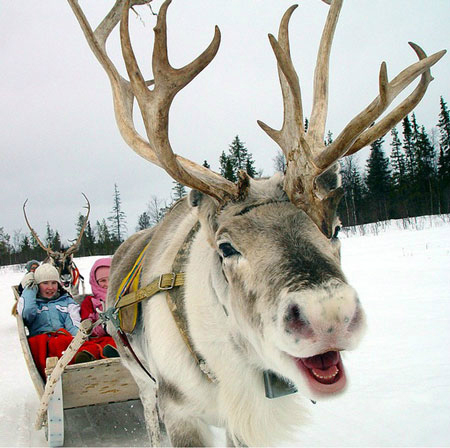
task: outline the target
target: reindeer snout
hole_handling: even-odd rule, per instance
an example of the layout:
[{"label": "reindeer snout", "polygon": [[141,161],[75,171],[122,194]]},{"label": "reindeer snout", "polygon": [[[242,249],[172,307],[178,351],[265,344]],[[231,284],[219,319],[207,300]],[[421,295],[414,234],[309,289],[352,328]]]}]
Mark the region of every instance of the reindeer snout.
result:
[{"label": "reindeer snout", "polygon": [[364,323],[364,313],[354,290],[350,286],[340,283],[292,294],[292,298],[286,307],[283,317],[283,321],[285,332],[295,338],[296,342],[301,339],[333,338],[337,338],[357,332]]}]

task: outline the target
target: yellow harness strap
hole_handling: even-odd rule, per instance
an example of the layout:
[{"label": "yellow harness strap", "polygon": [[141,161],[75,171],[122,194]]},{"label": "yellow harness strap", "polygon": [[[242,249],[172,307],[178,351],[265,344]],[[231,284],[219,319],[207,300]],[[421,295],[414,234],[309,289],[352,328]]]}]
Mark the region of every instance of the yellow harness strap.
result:
[{"label": "yellow harness strap", "polygon": [[116,301],[114,306],[118,311],[119,322],[121,330],[128,333],[132,332],[136,326],[138,314],[138,303],[152,296],[161,291],[167,291],[173,288],[184,284],[185,275],[184,272],[178,273],[170,273],[162,274],[148,285],[139,289],[140,276],[142,269],[142,262],[146,251],[150,243],[142,251],[131,270],[124,279],[121,284],[116,296]]},{"label": "yellow harness strap", "polygon": [[162,274],[148,285],[138,290],[133,291],[121,297],[115,307],[120,310],[131,305],[137,305],[137,303],[150,297],[161,291],[166,291],[178,286],[183,286],[185,278],[185,272],[173,273]]},{"label": "yellow harness strap", "polygon": [[[149,284],[142,288],[138,289],[140,275],[142,268],[142,262],[148,244],[141,253],[138,258],[132,269],[123,281],[116,296],[116,301],[113,307],[118,311],[120,328],[122,332],[131,333],[134,329],[137,321],[138,313],[138,303],[162,291],[166,291],[166,300],[175,322],[186,345],[198,366],[206,376],[209,381],[216,382],[216,377],[200,354],[196,352],[193,342],[189,333],[184,300],[184,293],[183,288],[176,288],[183,286],[185,282],[185,272],[174,272],[160,275]],[[189,249],[193,239],[200,226],[198,221],[191,229],[187,235],[175,258],[172,269],[176,271],[184,267],[189,253]],[[137,357],[134,358],[140,363]],[[122,334],[126,339],[126,334]]]},{"label": "yellow harness strap", "polygon": [[[148,243],[140,254],[131,270],[121,283],[116,295],[115,307],[118,308],[117,305],[125,294],[129,291],[136,291],[139,286],[140,276],[142,269],[142,262],[146,251],[150,243]],[[134,329],[137,321],[138,313],[138,308],[137,304],[129,303],[129,307],[125,309],[119,309],[118,318],[119,316],[120,328],[124,331],[131,333]]]}]

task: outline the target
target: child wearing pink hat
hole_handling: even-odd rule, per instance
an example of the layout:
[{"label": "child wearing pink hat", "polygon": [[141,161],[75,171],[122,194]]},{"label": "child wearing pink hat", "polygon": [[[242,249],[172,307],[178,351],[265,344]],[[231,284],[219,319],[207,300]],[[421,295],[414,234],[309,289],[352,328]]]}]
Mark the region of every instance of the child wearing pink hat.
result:
[{"label": "child wearing pink hat", "polygon": [[[92,267],[90,273],[90,283],[92,291],[92,295],[86,296],[81,304],[80,312],[81,320],[89,319],[95,323],[99,318],[98,312],[105,312],[105,303],[107,292],[110,268],[111,264],[111,258],[102,258],[97,260]],[[107,334],[104,326],[98,324],[94,329],[90,340],[99,344],[102,348],[102,355],[106,357],[117,357],[119,355],[116,349],[116,345],[112,337]]]}]

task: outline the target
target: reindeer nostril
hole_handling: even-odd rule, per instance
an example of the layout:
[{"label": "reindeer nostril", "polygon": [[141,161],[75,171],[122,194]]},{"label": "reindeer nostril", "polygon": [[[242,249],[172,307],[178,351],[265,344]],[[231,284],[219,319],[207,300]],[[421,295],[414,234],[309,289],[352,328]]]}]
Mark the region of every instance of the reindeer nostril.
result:
[{"label": "reindeer nostril", "polygon": [[289,321],[293,321],[300,320],[300,316],[301,314],[300,309],[298,305],[291,305],[289,308],[288,313],[286,319]]},{"label": "reindeer nostril", "polygon": [[[285,329],[286,333],[291,334],[293,333],[297,336],[300,335],[304,337],[308,337],[312,336],[313,332],[310,326],[310,322],[308,320],[305,316],[300,307],[296,304],[290,304],[288,308],[284,317],[285,325]],[[300,340],[296,337],[296,343]]]}]

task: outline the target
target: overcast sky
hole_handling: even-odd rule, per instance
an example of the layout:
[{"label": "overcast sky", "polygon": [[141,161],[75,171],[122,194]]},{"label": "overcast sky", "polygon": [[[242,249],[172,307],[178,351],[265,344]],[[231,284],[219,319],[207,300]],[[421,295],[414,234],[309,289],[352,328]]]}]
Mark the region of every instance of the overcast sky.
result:
[{"label": "overcast sky", "polygon": [[[47,221],[66,238],[75,238],[75,222],[84,205],[83,192],[89,197],[91,204],[91,224],[108,216],[112,208],[114,183],[118,184],[130,236],[135,230],[138,217],[146,208],[152,194],[161,199],[169,199],[173,182],[166,173],[138,156],[122,141],[114,120],[109,83],[105,74],[88,48],[78,24],[67,2],[62,0],[20,1],[2,1],[0,12],[1,48],[0,118],[1,140],[0,186],[1,202],[0,226],[12,236],[17,231],[28,232],[22,214],[22,203],[28,198],[28,214],[33,226],[43,239]],[[174,0],[169,10],[169,54],[173,66],[179,67],[189,62],[207,47],[217,23],[222,33],[221,49],[213,62],[176,97],[171,109],[170,136],[174,151],[200,164],[206,159],[216,171],[219,157],[236,135],[240,137],[265,175],[273,174],[273,161],[277,148],[255,122],[260,119],[273,127],[280,127],[282,118],[282,106],[275,61],[266,33],[277,34],[279,21],[284,11],[294,2],[286,0]],[[450,0],[345,0],[334,40],[331,61],[329,111],[327,127],[336,136],[351,119],[369,104],[377,94],[379,65],[383,60],[387,62],[390,80],[417,59],[407,42],[412,40],[430,54],[450,46]],[[301,84],[305,116],[310,114],[313,72],[319,39],[328,8],[321,0],[302,0],[290,24],[291,50]],[[450,102],[450,60],[447,54],[431,71],[435,79],[415,112],[418,122],[430,130],[438,121],[440,95]],[[154,20],[147,7],[140,7],[140,17],[131,14],[134,42],[144,75],[151,79],[150,58]],[[103,17],[113,0],[87,0],[81,2],[93,26]],[[118,42],[115,36],[109,45],[113,56]],[[162,2],[155,0],[153,8],[156,12]]]}]

